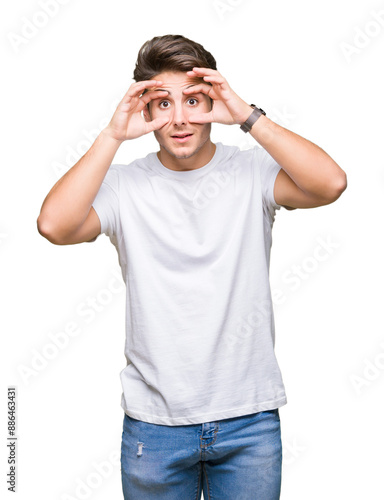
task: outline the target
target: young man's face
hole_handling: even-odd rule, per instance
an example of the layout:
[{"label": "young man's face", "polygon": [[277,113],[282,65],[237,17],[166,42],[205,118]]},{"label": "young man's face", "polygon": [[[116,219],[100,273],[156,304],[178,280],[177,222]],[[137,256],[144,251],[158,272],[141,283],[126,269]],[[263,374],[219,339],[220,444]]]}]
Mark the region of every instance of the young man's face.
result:
[{"label": "young man's face", "polygon": [[149,115],[145,110],[146,120],[165,116],[169,118],[169,122],[159,130],[153,132],[160,146],[161,159],[175,164],[181,164],[177,160],[187,159],[197,155],[204,161],[209,162],[212,149],[212,144],[210,140],[211,123],[201,124],[191,123],[190,118],[195,114],[205,113],[211,111],[211,101],[209,97],[202,93],[183,95],[183,90],[203,80],[189,77],[183,72],[163,72],[152,78],[163,82],[162,90],[166,90],[170,93],[164,98],[149,102]]}]

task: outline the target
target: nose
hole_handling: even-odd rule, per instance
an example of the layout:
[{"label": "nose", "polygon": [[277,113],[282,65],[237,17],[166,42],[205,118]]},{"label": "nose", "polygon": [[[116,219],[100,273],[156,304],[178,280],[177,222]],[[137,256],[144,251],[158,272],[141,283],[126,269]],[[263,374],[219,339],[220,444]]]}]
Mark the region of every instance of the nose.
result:
[{"label": "nose", "polygon": [[185,111],[186,111],[182,104],[183,103],[176,103],[174,104],[173,113],[173,122],[175,126],[179,126],[184,125],[188,122],[187,117]]}]

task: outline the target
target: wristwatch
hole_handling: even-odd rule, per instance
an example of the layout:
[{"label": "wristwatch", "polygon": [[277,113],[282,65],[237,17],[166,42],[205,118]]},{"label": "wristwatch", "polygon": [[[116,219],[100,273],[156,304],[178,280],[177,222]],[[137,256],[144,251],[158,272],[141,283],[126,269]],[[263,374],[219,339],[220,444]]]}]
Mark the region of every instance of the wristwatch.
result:
[{"label": "wristwatch", "polygon": [[251,104],[250,106],[255,109],[253,111],[247,120],[240,126],[241,130],[245,132],[245,133],[250,131],[253,125],[261,115],[266,115],[266,112],[260,108],[258,108],[255,104]]}]

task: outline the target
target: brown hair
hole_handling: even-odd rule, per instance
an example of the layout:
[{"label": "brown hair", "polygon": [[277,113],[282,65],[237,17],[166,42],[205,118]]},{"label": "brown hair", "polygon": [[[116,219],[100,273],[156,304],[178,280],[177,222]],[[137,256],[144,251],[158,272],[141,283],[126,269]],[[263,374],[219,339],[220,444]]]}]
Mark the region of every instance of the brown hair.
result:
[{"label": "brown hair", "polygon": [[150,80],[156,75],[165,71],[180,71],[184,72],[192,70],[193,67],[201,67],[210,68],[216,70],[216,61],[210,52],[204,49],[202,45],[191,40],[181,35],[166,35],[155,37],[144,43],[139,51],[133,78],[137,82],[139,81]]}]

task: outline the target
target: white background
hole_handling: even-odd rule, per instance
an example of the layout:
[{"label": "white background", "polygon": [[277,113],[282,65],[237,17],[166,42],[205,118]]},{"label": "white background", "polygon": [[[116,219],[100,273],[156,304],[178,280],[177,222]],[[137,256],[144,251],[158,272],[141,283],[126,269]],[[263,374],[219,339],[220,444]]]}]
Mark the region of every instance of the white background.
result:
[{"label": "white background", "polygon": [[[60,176],[91,146],[91,138],[106,124],[131,82],[138,49],[148,39],[161,34],[182,34],[203,44],[216,58],[219,70],[243,99],[263,107],[271,119],[321,146],[347,172],[348,188],[334,204],[313,209],[277,212],[274,227],[270,274],[276,321],[276,351],[289,401],[280,411],[284,452],[282,500],[382,499],[384,390],[383,273],[382,201],[384,180],[383,139],[383,98],[384,2],[347,0],[314,2],[300,0],[265,2],[251,0],[134,2],[119,0],[50,2],[50,16],[42,14],[44,1],[2,2],[1,22],[1,217],[0,222],[1,312],[1,495],[7,492],[6,392],[10,384],[18,387],[18,499],[54,500],[122,498],[119,457],[123,417],[119,374],[126,364],[124,356],[124,293],[120,286],[114,273],[119,273],[116,251],[104,235],[92,244],[54,246],[37,233],[36,222],[43,199]],[[158,148],[154,137],[147,136],[123,145],[114,160],[125,164]],[[247,148],[253,145],[237,127],[213,125],[212,140]],[[77,332],[64,348],[48,351],[53,337],[73,325]],[[87,299],[99,297],[105,303],[93,317],[82,315]],[[328,240],[332,247],[316,259],[319,242]],[[304,275],[293,285],[294,266],[300,266]],[[42,361],[42,352],[51,354],[52,359]],[[96,468],[104,462],[104,477]],[[89,483],[87,494],[78,487]],[[375,20],[374,13],[382,16],[382,24]]]}]

